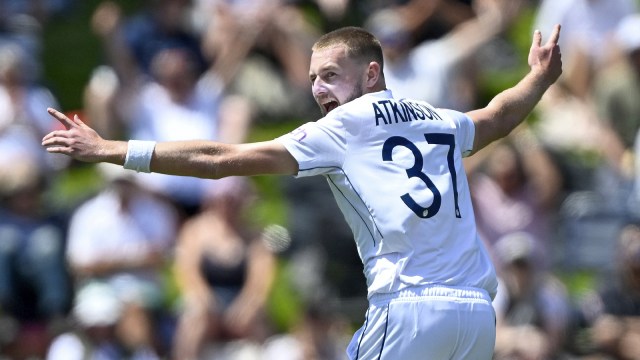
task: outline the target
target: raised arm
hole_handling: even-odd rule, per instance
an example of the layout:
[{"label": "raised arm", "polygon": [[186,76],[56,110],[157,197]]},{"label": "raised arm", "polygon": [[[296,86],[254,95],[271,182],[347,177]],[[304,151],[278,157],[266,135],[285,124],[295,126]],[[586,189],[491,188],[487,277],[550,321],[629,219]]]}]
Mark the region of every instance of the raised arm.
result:
[{"label": "raised arm", "polygon": [[[247,144],[229,144],[200,140],[191,141],[160,142],[155,145],[150,165],[150,171],[159,173],[206,178],[220,178],[228,176],[248,176],[268,174],[293,175],[298,172],[298,163],[281,143],[274,140]],[[127,154],[128,142],[103,139],[93,129],[82,122],[76,114],[73,120],[57,110],[49,108],[48,112],[65,126],[65,130],[57,130],[45,135],[41,144],[51,153],[65,154],[77,160],[87,162],[106,162],[123,165]]]},{"label": "raised arm", "polygon": [[533,40],[528,59],[530,71],[519,83],[495,96],[485,108],[471,111],[466,114],[474,121],[476,131],[473,152],[478,151],[492,142],[507,135],[525,119],[534,108],[548,88],[558,79],[562,72],[562,63],[558,41],[560,34],[560,25],[556,25],[548,41],[542,46],[542,35],[537,29],[533,36]]}]

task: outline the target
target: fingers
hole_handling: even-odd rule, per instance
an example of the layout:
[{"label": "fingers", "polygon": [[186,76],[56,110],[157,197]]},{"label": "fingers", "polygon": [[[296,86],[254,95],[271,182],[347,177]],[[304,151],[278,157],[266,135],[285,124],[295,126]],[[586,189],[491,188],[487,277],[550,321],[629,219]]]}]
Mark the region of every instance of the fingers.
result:
[{"label": "fingers", "polygon": [[[549,47],[553,47],[557,45],[559,40],[560,35],[561,25],[560,24],[556,24],[553,29],[552,33],[547,42],[545,46]],[[534,32],[533,41],[532,47],[539,47],[541,46],[542,36],[541,32],[539,30],[535,30]]]},{"label": "fingers", "polygon": [[42,145],[50,145],[52,141],[60,140],[61,139],[65,137],[65,132],[61,130],[57,130],[49,133],[44,136],[42,140]]},{"label": "fingers", "polygon": [[61,132],[55,131],[48,134],[43,138],[42,142],[42,146],[44,146],[47,152],[52,153],[58,153],[69,154],[72,150],[69,143],[69,140],[61,136]]},{"label": "fingers", "polygon": [[74,140],[71,135],[80,127],[87,126],[79,119],[78,115],[75,115],[73,120],[70,119],[60,111],[49,107],[47,110],[49,114],[55,118],[63,124],[66,130],[56,130],[49,133],[43,137],[41,144],[49,153],[57,153],[69,155],[72,155],[75,151],[73,146]]},{"label": "fingers", "polygon": [[72,148],[63,146],[48,146],[50,147],[46,147],[46,151],[50,153],[55,153],[69,155],[72,153]]},{"label": "fingers", "polygon": [[74,117],[73,121],[78,125],[82,126],[86,126],[84,122],[82,121],[81,120],[77,114],[75,114]]},{"label": "fingers", "polygon": [[59,122],[63,124],[66,129],[69,129],[75,125],[75,123],[65,115],[64,114],[57,110],[52,108],[48,108],[47,110],[49,114],[56,118]]},{"label": "fingers", "polygon": [[553,46],[557,45],[559,40],[561,27],[559,24],[555,25],[555,26],[551,35],[547,42],[548,47],[549,46]]},{"label": "fingers", "polygon": [[540,30],[536,30],[534,31],[532,47],[539,47],[541,46],[542,36]]},{"label": "fingers", "polygon": [[61,112],[57,110],[52,108],[48,108],[47,110],[49,114],[56,118],[59,121],[64,125],[65,129],[69,130],[71,128],[75,126],[87,126],[79,117],[77,114],[75,114],[73,120],[69,119],[66,115]]},{"label": "fingers", "polygon": [[70,144],[68,144],[69,139],[65,136],[66,134],[62,131],[54,131],[44,136],[41,143],[43,146],[48,147],[57,145],[61,145],[61,144],[66,146]]}]

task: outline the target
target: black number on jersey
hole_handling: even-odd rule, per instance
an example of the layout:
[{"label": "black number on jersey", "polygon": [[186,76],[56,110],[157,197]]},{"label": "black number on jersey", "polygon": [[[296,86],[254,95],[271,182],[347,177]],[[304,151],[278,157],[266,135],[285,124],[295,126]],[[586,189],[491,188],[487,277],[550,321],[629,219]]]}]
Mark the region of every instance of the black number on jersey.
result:
[{"label": "black number on jersey", "polygon": [[[413,166],[406,170],[407,176],[410,178],[416,177],[423,181],[427,187],[433,194],[433,200],[431,205],[426,208],[420,205],[407,193],[401,196],[402,201],[420,218],[429,218],[437,214],[440,209],[442,196],[440,192],[432,181],[423,171],[424,160],[422,155],[416,145],[408,139],[398,136],[393,136],[386,140],[383,146],[382,153],[382,157],[384,161],[392,161],[392,151],[397,146],[402,146],[410,150],[414,156],[415,161]],[[448,168],[450,173],[454,192],[454,196],[455,214],[457,218],[461,218],[458,202],[457,177],[454,164],[454,158],[455,142],[454,135],[444,133],[424,134],[427,143],[433,144],[449,146],[447,157]]]}]

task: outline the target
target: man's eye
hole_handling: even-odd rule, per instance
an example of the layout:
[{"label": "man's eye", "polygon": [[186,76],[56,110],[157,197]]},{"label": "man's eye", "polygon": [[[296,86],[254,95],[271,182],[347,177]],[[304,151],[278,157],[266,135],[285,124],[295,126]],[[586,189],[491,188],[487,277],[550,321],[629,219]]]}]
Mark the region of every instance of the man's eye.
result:
[{"label": "man's eye", "polygon": [[328,78],[331,78],[335,76],[336,74],[334,72],[330,72],[326,74],[327,79]]}]

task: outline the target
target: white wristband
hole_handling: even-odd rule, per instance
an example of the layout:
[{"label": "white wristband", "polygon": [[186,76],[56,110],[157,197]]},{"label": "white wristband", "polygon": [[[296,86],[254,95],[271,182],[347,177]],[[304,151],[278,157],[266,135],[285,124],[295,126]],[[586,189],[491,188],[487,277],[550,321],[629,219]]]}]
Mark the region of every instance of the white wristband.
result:
[{"label": "white wristband", "polygon": [[155,141],[151,141],[129,140],[128,143],[127,153],[123,167],[126,169],[134,170],[138,172],[150,173],[150,164],[152,156],[156,143]]}]

